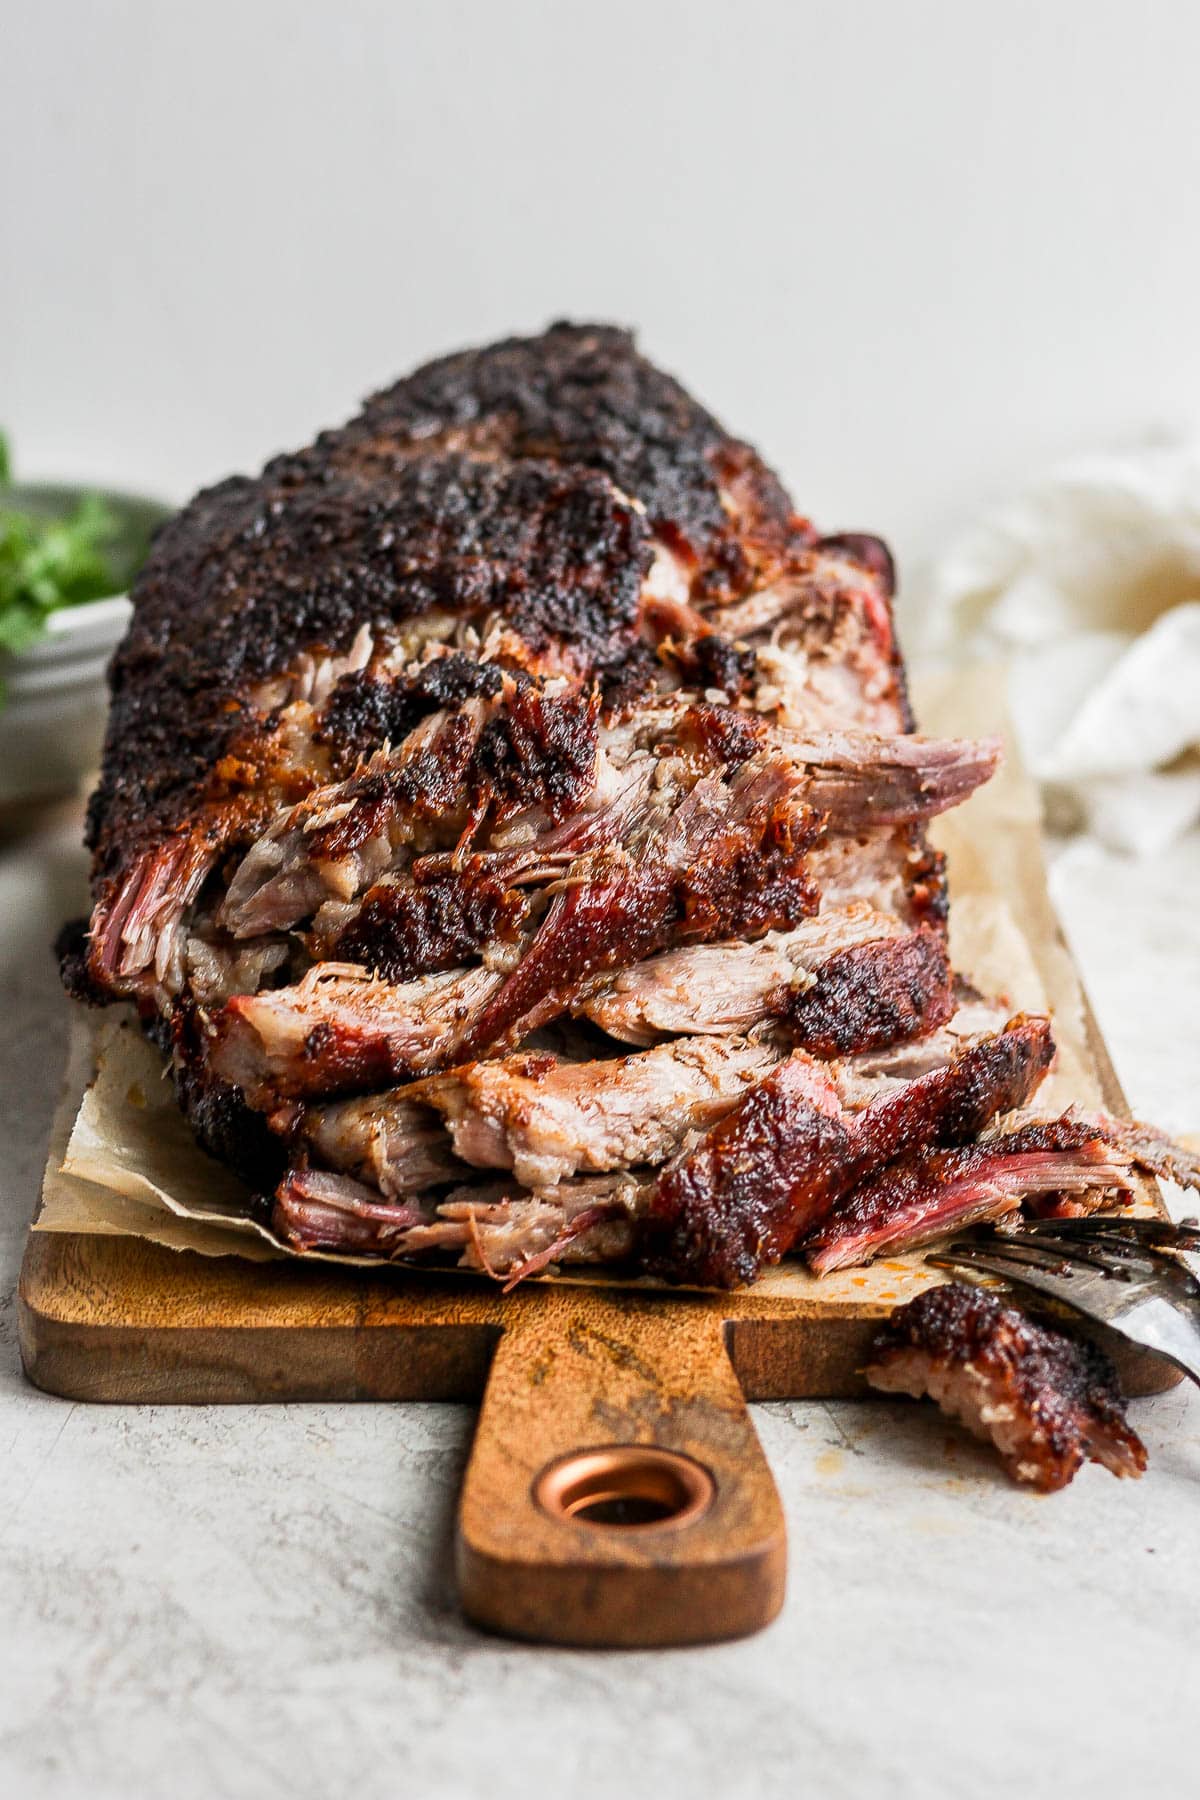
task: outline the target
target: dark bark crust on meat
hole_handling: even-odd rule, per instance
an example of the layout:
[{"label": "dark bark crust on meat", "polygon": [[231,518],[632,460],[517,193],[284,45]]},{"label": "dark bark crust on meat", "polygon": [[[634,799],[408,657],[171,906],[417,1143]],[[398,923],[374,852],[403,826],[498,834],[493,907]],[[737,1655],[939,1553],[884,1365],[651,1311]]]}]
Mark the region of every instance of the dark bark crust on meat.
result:
[{"label": "dark bark crust on meat", "polygon": [[386,829],[387,820],[397,813],[432,823],[458,814],[476,750],[476,736],[466,715],[454,713],[441,723],[433,742],[397,766],[369,765],[347,783],[346,798],[354,803],[345,814],[307,833],[306,842],[310,856],[317,860],[340,860]]},{"label": "dark bark crust on meat", "polygon": [[423,720],[439,710],[453,710],[470,698],[494,698],[503,687],[503,672],[493,664],[479,662],[460,651],[432,659],[414,674],[388,680],[363,672],[342,677],[333,690],[315,734],[318,741],[330,751],[332,778],[341,778],[386,743],[398,746]]},{"label": "dark bark crust on meat", "polygon": [[677,644],[669,638],[658,646],[658,659],[676,670],[681,678],[699,691],[719,690],[731,701],[747,694],[753,689],[757,673],[757,652],[753,646],[739,642],[714,630],[701,633]]},{"label": "dark bark crust on meat", "polygon": [[104,1005],[111,996],[96,983],[90,964],[90,918],[83,917],[68,921],[61,927],[54,941],[53,952],[58,963],[60,976],[64,987],[71,998],[87,1005]]},{"label": "dark bark crust on meat", "polygon": [[738,1109],[714,1126],[698,1149],[669,1167],[660,1179],[643,1233],[645,1267],[666,1279],[728,1288],[753,1279],[765,1264],[779,1259],[789,1240],[798,1191],[808,1196],[812,1184],[834,1179],[849,1157],[848,1135],[842,1119],[823,1106],[818,1077],[795,1058],[752,1089]]},{"label": "dark bark crust on meat", "polygon": [[[713,417],[672,378],[638,356],[631,333],[613,327],[557,323],[539,338],[510,340],[436,360],[370,400],[361,415],[342,435],[362,458],[378,454],[390,465],[394,443],[416,444],[440,432],[482,433],[512,457],[542,457],[602,472],[619,490],[640,500],[657,530],[681,544],[700,565],[701,586],[715,598],[743,591],[756,571],[747,539],[765,560],[815,536],[795,515],[785,490],[748,445],[730,438]],[[722,493],[733,496],[739,516],[732,516]],[[320,439],[311,455],[320,458],[325,440]]]},{"label": "dark bark crust on meat", "polygon": [[195,814],[202,798],[214,798],[213,770],[248,725],[247,689],[318,644],[344,649],[363,621],[386,624],[441,608],[453,613],[498,612],[535,647],[560,640],[584,672],[617,670],[634,645],[640,585],[649,561],[651,525],[673,537],[695,566],[697,588],[719,598],[742,592],[760,566],[811,540],[776,479],[676,383],[637,355],[630,335],[609,327],[557,325],[540,337],[509,341],[436,361],[372,399],[357,419],[297,453],[275,459],[259,478],[234,477],[200,494],[161,532],[134,592],[134,622],[111,667],[113,702],[101,781],[89,811],[89,837],[102,881]]},{"label": "dark bark crust on meat", "polygon": [[557,823],[577,808],[593,786],[598,748],[599,690],[556,697],[547,696],[531,683],[517,688],[505,708],[484,727],[473,759],[472,780],[479,802],[490,801],[495,819],[503,819],[524,808],[542,806],[550,820]]},{"label": "dark bark crust on meat", "polygon": [[757,717],[726,707],[705,702],[690,708],[683,719],[677,737],[680,748],[691,748],[707,765],[730,770],[749,760],[761,746],[766,736],[763,725]]},{"label": "dark bark crust on meat", "polygon": [[836,953],[821,965],[811,988],[786,990],[778,1012],[796,1043],[818,1057],[831,1058],[872,1050],[926,1035],[947,1022],[956,1007],[952,977],[944,940],[936,928],[926,925],[905,937],[867,942]]},{"label": "dark bark crust on meat", "polygon": [[547,696],[536,682],[518,683],[505,705],[478,733],[465,713],[453,712],[440,723],[431,741],[395,766],[372,764],[350,777],[344,795],[355,804],[344,816],[307,834],[311,855],[335,860],[350,854],[383,829],[386,818],[397,811],[417,820],[440,821],[465,812],[478,823],[488,813],[495,824],[526,808],[539,806],[553,824],[576,809],[594,784],[598,742],[599,690]]},{"label": "dark bark crust on meat", "polygon": [[488,943],[516,942],[528,913],[528,903],[522,893],[483,873],[465,877],[463,873],[436,874],[426,882],[411,880],[381,884],[369,890],[354,921],[322,949],[327,959],[361,965],[390,982],[400,984],[423,975],[450,969],[475,958]]},{"label": "dark bark crust on meat", "polygon": [[897,1359],[915,1354],[937,1368],[959,1367],[978,1376],[993,1408],[1011,1409],[1012,1422],[1024,1430],[1020,1451],[1005,1455],[1011,1474],[1048,1490],[1064,1486],[1089,1454],[1124,1473],[1140,1473],[1146,1462],[1145,1449],[1129,1425],[1115,1369],[1100,1347],[1030,1318],[980,1288],[954,1283],[932,1288],[896,1311],[874,1340],[867,1375],[871,1381]]}]

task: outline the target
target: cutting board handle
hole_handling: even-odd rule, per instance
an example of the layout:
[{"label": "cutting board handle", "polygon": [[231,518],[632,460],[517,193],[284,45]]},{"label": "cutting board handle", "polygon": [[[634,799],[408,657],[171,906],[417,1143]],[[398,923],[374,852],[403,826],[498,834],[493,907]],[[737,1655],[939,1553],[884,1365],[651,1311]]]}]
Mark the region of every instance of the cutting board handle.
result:
[{"label": "cutting board handle", "polygon": [[682,1296],[647,1300],[564,1287],[555,1294],[556,1319],[547,1319],[545,1290],[528,1310],[512,1295],[487,1384],[460,1504],[457,1547],[459,1587],[464,1610],[475,1622],[505,1634],[559,1644],[619,1647],[676,1645],[738,1637],[767,1625],[782,1605],[785,1577],[785,1528],[779,1497],[725,1347],[725,1327],[718,1307]]}]

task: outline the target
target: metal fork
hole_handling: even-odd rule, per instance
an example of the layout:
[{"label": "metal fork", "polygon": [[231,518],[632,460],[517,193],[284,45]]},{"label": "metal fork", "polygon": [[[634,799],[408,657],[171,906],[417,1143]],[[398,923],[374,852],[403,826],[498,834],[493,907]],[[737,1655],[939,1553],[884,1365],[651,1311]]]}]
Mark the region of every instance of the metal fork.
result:
[{"label": "metal fork", "polygon": [[1139,1348],[1162,1355],[1200,1385],[1200,1262],[1189,1263],[1189,1254],[1200,1252],[1200,1226],[1192,1219],[1176,1224],[1166,1220],[1092,1216],[1087,1218],[1032,1221],[1011,1232],[983,1225],[926,1255],[932,1266],[969,1275],[988,1274],[1034,1291],[1112,1331]]}]

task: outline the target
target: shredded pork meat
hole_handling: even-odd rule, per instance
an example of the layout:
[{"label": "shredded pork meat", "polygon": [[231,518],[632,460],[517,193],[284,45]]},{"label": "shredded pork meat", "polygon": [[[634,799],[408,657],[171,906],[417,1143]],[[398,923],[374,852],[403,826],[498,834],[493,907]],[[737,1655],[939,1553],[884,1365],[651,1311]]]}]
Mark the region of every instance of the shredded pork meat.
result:
[{"label": "shredded pork meat", "polygon": [[730,1286],[796,1248],[819,1270],[916,1241],[969,1215],[1111,1197],[1132,1161],[1178,1171],[1185,1155],[1144,1128],[1077,1122],[977,1142],[998,1116],[1027,1102],[1054,1056],[1050,1026],[967,989],[949,966],[945,872],[925,826],[988,781],[1001,755],[996,740],[924,738],[915,731],[893,620],[894,569],[886,545],[859,531],[819,536],[757,456],[610,327],[563,325],[437,361],[371,399],[356,418],[307,447],[198,495],[160,535],[134,592],[133,621],[111,669],[113,700],[100,784],[89,811],[94,910],[64,941],[64,978],[88,1002],[131,1001],[170,1059],[178,1095],[202,1144],[252,1177],[280,1240],[297,1251],[458,1260],[512,1282],[560,1260],[619,1260],[669,1280]]},{"label": "shredded pork meat", "polygon": [[663,1163],[690,1132],[704,1129],[732,1108],[781,1059],[782,1050],[766,1041],[678,1039],[643,1053],[616,1060],[572,1062],[537,1053],[474,1063],[385,1094],[306,1112],[303,1136],[331,1166],[353,1172],[369,1167],[382,1191],[400,1195],[453,1176],[465,1166],[512,1171],[522,1185],[543,1188],[582,1172],[601,1172]]}]

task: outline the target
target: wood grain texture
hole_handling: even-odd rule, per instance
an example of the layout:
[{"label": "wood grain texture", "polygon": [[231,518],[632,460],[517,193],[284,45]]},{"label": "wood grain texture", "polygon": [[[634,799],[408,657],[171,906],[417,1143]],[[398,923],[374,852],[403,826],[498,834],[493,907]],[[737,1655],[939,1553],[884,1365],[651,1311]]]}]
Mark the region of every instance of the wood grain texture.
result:
[{"label": "wood grain texture", "polygon": [[668,1335],[704,1331],[710,1359],[721,1342],[748,1399],[849,1396],[865,1392],[857,1371],[873,1328],[896,1302],[938,1277],[896,1264],[882,1293],[860,1299],[791,1270],[745,1292],[713,1295],[571,1284],[527,1284],[506,1297],[478,1278],[419,1274],[393,1269],[344,1271],[296,1262],[257,1263],[171,1251],[134,1237],[32,1232],[25,1253],[18,1300],[20,1342],[27,1376],[39,1387],[78,1400],[125,1403],[245,1403],[269,1400],[439,1400],[479,1398],[499,1338],[556,1333],[566,1317],[585,1320],[604,1311],[614,1324],[646,1308]]},{"label": "wood grain texture", "polygon": [[[653,1299],[559,1289],[506,1330],[497,1348],[462,1494],[457,1551],[460,1594],[466,1612],[479,1623],[511,1635],[570,1644],[644,1646],[710,1641],[744,1635],[770,1622],[783,1602],[786,1559],[785,1528],[780,1501],[726,1350],[720,1310],[685,1300],[670,1308]],[[532,1489],[539,1473],[571,1450],[647,1446],[683,1453],[711,1475],[716,1494],[706,1514],[685,1527],[603,1528],[539,1508]]]}]

